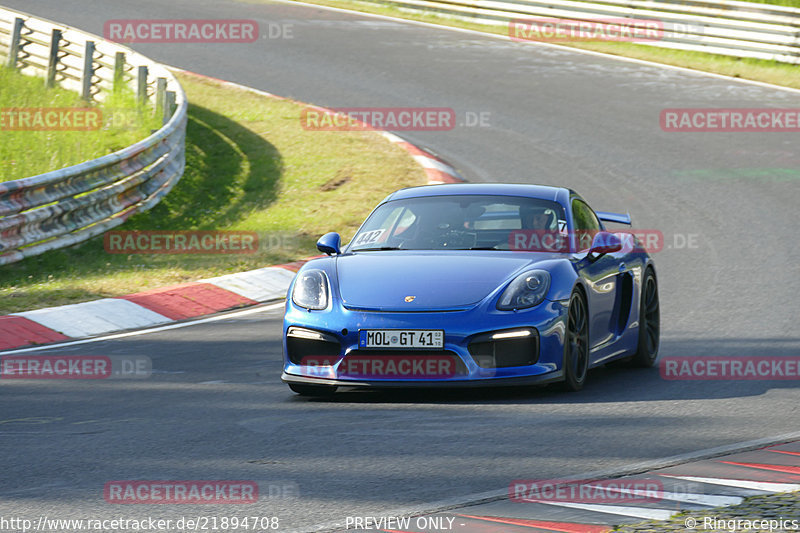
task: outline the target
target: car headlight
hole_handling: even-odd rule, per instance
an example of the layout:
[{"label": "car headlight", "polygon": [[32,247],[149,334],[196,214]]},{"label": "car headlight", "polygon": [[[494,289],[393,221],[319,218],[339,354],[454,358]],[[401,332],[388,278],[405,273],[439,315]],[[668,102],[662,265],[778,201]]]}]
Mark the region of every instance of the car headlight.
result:
[{"label": "car headlight", "polygon": [[324,309],[328,306],[329,296],[328,281],[327,276],[324,271],[312,269],[303,271],[299,273],[292,292],[292,300],[296,305],[307,309],[316,310],[320,310]]},{"label": "car headlight", "polygon": [[523,273],[516,277],[506,289],[501,296],[497,304],[498,310],[506,310],[523,309],[535,306],[543,301],[550,287],[550,275],[547,271],[541,270],[531,270]]}]

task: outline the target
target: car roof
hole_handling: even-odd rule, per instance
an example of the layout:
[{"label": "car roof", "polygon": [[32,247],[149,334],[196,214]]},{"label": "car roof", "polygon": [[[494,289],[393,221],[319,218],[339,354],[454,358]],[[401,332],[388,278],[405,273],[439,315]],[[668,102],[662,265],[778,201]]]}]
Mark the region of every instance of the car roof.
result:
[{"label": "car roof", "polygon": [[559,202],[563,205],[567,204],[571,194],[577,196],[575,192],[568,188],[539,185],[503,183],[458,183],[452,184],[430,185],[401,189],[389,195],[383,201],[433,196],[468,195],[493,195],[516,196],[543,199]]}]

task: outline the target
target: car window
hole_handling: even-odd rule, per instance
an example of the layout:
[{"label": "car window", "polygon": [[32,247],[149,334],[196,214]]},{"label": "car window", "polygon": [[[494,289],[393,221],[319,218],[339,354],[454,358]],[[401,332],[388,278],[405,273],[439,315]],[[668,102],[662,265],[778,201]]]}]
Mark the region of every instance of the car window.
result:
[{"label": "car window", "polygon": [[478,195],[453,195],[403,199],[388,202],[378,207],[369,217],[352,242],[349,251],[384,249],[388,248],[405,249],[509,249],[512,232],[537,230],[550,231],[557,229],[559,223],[565,221],[564,208],[559,204],[552,201],[525,197]]},{"label": "car window", "polygon": [[576,244],[578,250],[588,250],[591,246],[592,241],[594,237],[601,229],[600,223],[593,211],[585,202],[577,199],[572,201],[573,221],[573,226],[575,230]]},{"label": "car window", "polygon": [[471,222],[471,227],[477,230],[506,229],[521,229],[520,206],[507,203],[492,203],[483,206],[482,212],[477,214]]}]

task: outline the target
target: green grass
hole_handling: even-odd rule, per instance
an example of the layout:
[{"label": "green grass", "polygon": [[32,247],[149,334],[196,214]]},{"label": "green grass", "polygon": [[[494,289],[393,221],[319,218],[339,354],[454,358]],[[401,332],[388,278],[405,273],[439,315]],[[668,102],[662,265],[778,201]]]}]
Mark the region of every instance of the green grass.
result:
[{"label": "green grass", "polygon": [[320,234],[337,230],[349,239],[370,209],[392,191],[402,187],[423,184],[426,180],[424,172],[404,150],[371,132],[320,132],[301,129],[300,116],[303,105],[230,88],[206,79],[181,75],[180,79],[190,101],[187,141],[187,169],[182,179],[157,207],[132,218],[117,230],[253,230],[282,243],[278,247],[262,249],[251,255],[205,255],[107,254],[100,238],[75,247],[51,252],[0,268],[0,314],[120,295],[166,285],[252,269],[317,254],[313,244]]},{"label": "green grass", "polygon": [[[752,3],[767,4],[785,6],[791,7],[800,8],[800,0],[739,0],[743,1]],[[580,1],[591,2],[595,0],[574,0],[576,1]],[[597,1],[601,2],[604,0],[599,0]]]},{"label": "green grass", "polygon": [[768,4],[785,6],[797,8],[800,8],[800,0],[742,0],[753,3]]},{"label": "green grass", "polygon": [[[104,120],[98,122],[99,129],[88,131],[65,131],[61,130],[39,131],[12,130],[14,117],[8,114],[8,108],[21,108],[29,112],[44,108],[85,108],[90,106],[76,93],[60,88],[46,89],[42,78],[21,75],[16,71],[0,66],[0,110],[3,114],[0,124],[0,182],[28,177],[76,164],[105,155],[126,147],[147,137],[153,129],[160,127],[159,121],[146,109],[138,113],[133,95],[125,93],[114,96],[99,107]],[[116,117],[116,121],[109,119]]]},{"label": "green grass", "polygon": [[[791,521],[800,522],[800,491],[796,491],[746,497],[740,504],[710,508],[684,510],[667,520],[654,520],[631,524],[615,526],[609,531],[616,533],[672,532],[705,531],[713,532],[726,531],[792,531]],[[772,529],[759,527],[762,520],[784,520],[789,529],[780,528],[780,523],[773,524]],[[756,529],[752,529],[746,524],[745,520],[758,521],[758,525],[752,524]],[[741,520],[740,525],[735,524],[735,520]]]},{"label": "green grass", "polygon": [[[573,43],[558,43],[566,46],[639,59],[773,84],[796,88],[800,88],[800,67],[796,65],[765,60],[749,59],[699,52],[675,50],[640,44],[623,42],[575,42]],[[463,28],[508,36],[508,26],[483,24],[430,13],[415,12],[388,5],[380,5],[372,2],[355,0],[303,0],[309,3],[403,18],[453,27]],[[790,3],[784,5],[799,5],[800,0],[783,0]],[[248,0],[257,3],[264,3],[270,0]]]}]

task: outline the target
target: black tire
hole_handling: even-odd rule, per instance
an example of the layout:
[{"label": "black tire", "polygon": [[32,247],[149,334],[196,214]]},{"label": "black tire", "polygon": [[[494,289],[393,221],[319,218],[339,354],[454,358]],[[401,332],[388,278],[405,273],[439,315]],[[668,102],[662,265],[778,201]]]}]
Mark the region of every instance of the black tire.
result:
[{"label": "black tire", "polygon": [[318,397],[323,396],[329,396],[335,393],[338,387],[332,386],[308,385],[289,383],[288,386],[294,392],[302,396],[314,396]]},{"label": "black tire", "polygon": [[564,389],[573,392],[581,390],[585,383],[588,371],[589,361],[589,318],[586,300],[581,290],[576,288],[571,295],[567,319],[567,325],[564,342]]},{"label": "black tire", "polygon": [[660,311],[657,281],[653,270],[648,267],[643,275],[639,314],[639,334],[637,352],[631,361],[635,366],[649,368],[655,365],[658,355],[660,340]]}]

